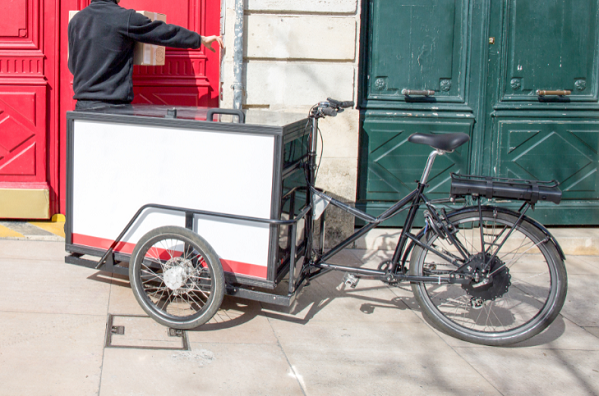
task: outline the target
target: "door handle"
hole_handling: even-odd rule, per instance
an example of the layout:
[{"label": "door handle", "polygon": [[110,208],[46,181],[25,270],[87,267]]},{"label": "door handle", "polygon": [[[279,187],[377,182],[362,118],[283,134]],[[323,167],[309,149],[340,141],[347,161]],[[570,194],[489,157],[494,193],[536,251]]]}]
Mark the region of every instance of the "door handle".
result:
[{"label": "door handle", "polygon": [[571,90],[537,90],[537,95],[540,96],[556,95],[557,96],[566,96],[571,94]]},{"label": "door handle", "polygon": [[416,90],[402,89],[401,93],[402,95],[411,96],[434,96],[435,92],[436,91],[430,90]]}]

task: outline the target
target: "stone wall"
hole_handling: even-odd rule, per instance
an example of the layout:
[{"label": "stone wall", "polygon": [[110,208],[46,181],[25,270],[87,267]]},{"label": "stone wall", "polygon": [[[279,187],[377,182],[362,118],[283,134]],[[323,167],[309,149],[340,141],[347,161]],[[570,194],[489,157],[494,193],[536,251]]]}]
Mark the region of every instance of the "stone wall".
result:
[{"label": "stone wall", "polygon": [[[275,110],[307,113],[311,106],[329,97],[341,100],[357,100],[360,9],[358,0],[245,0],[244,58],[245,80],[244,108],[266,108]],[[357,110],[347,110],[335,118],[327,118],[320,123],[324,144],[317,184],[342,201],[353,202],[356,198],[357,180],[359,115]],[[226,48],[221,69],[222,92],[221,107],[231,108],[233,101],[233,61],[235,6],[235,0],[222,0],[224,4],[224,16],[223,20]],[[328,241],[332,242],[353,231],[353,218],[333,209],[328,214]]]}]

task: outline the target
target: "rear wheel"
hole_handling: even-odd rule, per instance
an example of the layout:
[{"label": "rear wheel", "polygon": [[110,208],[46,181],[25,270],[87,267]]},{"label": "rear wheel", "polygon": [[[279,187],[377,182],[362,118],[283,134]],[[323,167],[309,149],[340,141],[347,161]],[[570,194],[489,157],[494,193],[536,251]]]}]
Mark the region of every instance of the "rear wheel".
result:
[{"label": "rear wheel", "polygon": [[[567,277],[564,264],[555,246],[543,232],[525,218],[516,228],[518,217],[516,213],[506,213],[491,209],[483,209],[481,222],[477,207],[471,210],[447,215],[455,230],[456,244],[450,242],[448,237],[429,231],[423,237],[423,242],[457,261],[457,266],[426,249],[415,247],[410,260],[410,274],[434,276],[442,279],[457,276],[459,272],[475,279],[467,284],[413,283],[412,289],[424,315],[439,328],[450,335],[470,342],[489,345],[507,345],[525,340],[543,331],[558,315],[564,303],[567,287]],[[494,259],[494,252],[509,233],[508,238]],[[481,225],[483,233],[484,249],[481,243]]]},{"label": "rear wheel", "polygon": [[211,319],[220,306],[224,295],[224,277],[223,270],[217,255],[205,240],[190,230],[173,226],[165,226],[150,231],[139,240],[132,254],[129,269],[129,275],[132,289],[138,302],[145,312],[158,322],[166,326],[179,329],[190,329],[202,325]]}]

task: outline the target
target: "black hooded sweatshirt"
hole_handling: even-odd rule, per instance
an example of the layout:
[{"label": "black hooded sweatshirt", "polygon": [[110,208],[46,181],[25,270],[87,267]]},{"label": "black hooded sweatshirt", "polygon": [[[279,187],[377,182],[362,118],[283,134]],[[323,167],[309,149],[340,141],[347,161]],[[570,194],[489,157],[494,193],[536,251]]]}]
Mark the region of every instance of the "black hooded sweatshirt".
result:
[{"label": "black hooded sweatshirt", "polygon": [[140,42],[178,48],[199,48],[201,44],[201,35],[184,28],[159,21],[153,21],[139,13],[121,7],[112,0],[92,0],[91,4],[75,15],[68,26],[69,57],[68,68],[74,76],[73,87],[75,94],[73,98],[82,101],[98,101],[110,103],[130,103],[134,98],[132,77],[133,67],[133,51],[135,42]]}]

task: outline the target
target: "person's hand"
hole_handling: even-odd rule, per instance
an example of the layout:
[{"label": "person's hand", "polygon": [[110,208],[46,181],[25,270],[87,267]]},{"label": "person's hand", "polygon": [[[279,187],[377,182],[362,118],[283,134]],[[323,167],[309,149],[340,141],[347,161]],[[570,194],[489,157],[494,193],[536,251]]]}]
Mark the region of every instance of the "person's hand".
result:
[{"label": "person's hand", "polygon": [[224,44],[221,36],[202,36],[201,40],[203,45],[207,48],[213,52],[215,52],[215,48],[212,48],[212,43],[216,41],[219,44],[221,48],[224,48]]}]

